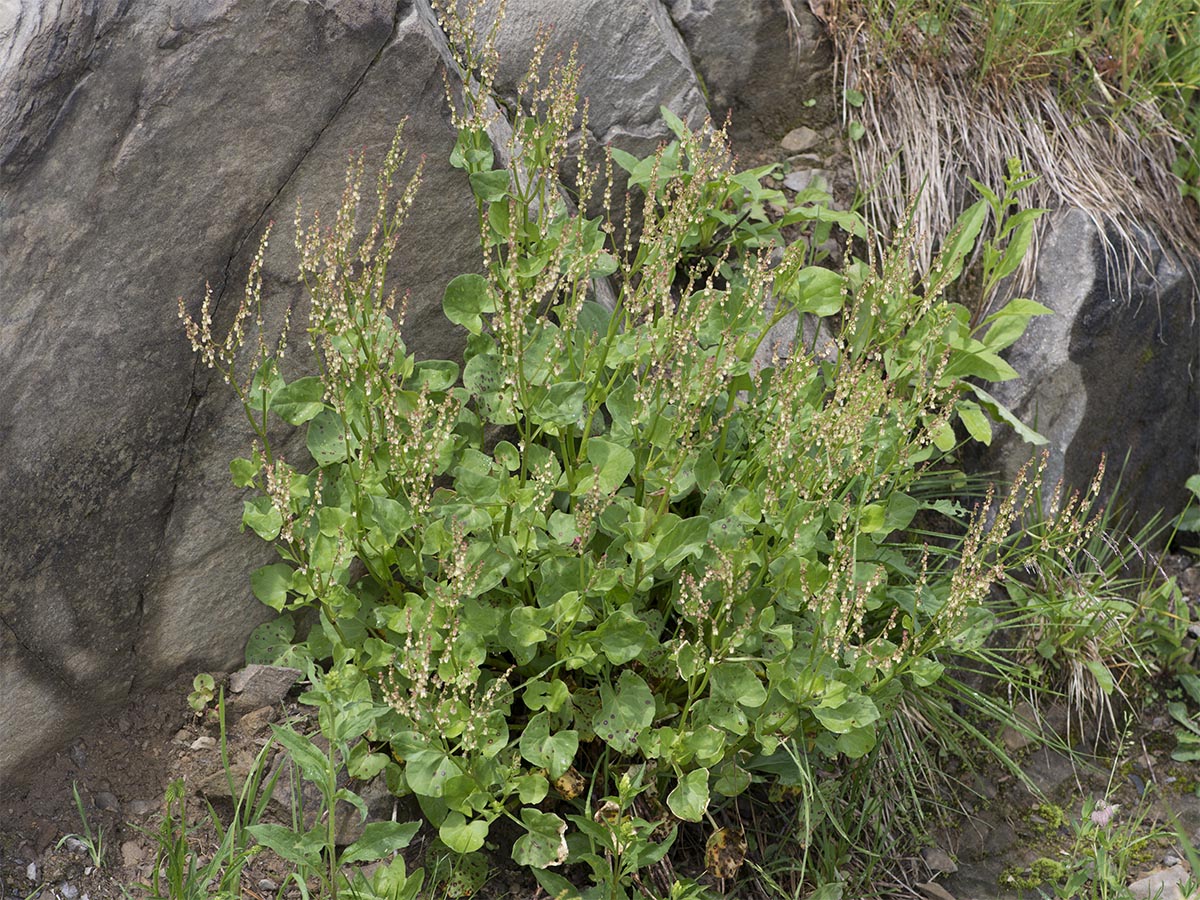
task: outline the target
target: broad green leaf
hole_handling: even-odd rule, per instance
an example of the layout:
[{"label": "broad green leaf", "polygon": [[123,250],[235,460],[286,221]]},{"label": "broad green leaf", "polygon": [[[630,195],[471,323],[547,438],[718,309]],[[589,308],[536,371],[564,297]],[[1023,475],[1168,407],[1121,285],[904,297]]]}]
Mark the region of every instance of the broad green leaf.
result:
[{"label": "broad green leaf", "polygon": [[1036,302],[1017,297],[983,322],[987,329],[981,341],[991,352],[998,352],[1012,345],[1023,335],[1027,328],[1030,320],[1033,316],[1051,314],[1051,310]]},{"label": "broad green leaf", "polygon": [[550,715],[545,712],[539,712],[527,723],[519,743],[519,748],[522,756],[534,766],[547,769],[551,779],[559,779],[569,769],[578,749],[579,740],[577,731],[567,730],[550,734]]},{"label": "broad green leaf", "polygon": [[293,425],[300,425],[314,418],[324,409],[324,385],[319,377],[309,376],[294,381],[277,391],[271,399],[270,409],[286,422]]},{"label": "broad green leaf", "polygon": [[708,779],[710,775],[706,769],[701,768],[692,771],[681,777],[676,786],[669,794],[666,803],[671,810],[680,820],[696,822],[702,821],[704,814],[708,807],[710,796]]},{"label": "broad green leaf", "polygon": [[345,850],[339,861],[343,865],[358,862],[373,862],[408,845],[420,827],[420,823],[416,822],[403,823],[391,821],[368,822],[363,828],[363,834]]},{"label": "broad green leaf", "polygon": [[813,713],[826,729],[837,734],[843,734],[871,724],[879,718],[879,711],[869,697],[861,694],[851,694],[835,706],[818,706],[813,709]]},{"label": "broad green leaf", "polygon": [[862,758],[876,746],[877,736],[875,722],[854,728],[844,733],[838,735],[835,744],[838,751],[852,759]]},{"label": "broad green leaf", "polygon": [[621,607],[615,611],[589,636],[613,665],[622,665],[636,658],[643,652],[655,644],[654,638],[649,634],[646,623],[635,615],[626,607]]},{"label": "broad green leaf", "polygon": [[838,273],[822,267],[810,266],[800,269],[795,275],[783,288],[783,294],[799,312],[809,312],[821,317],[834,315],[841,310],[844,300],[842,290],[844,283],[844,277]]},{"label": "broad green leaf", "polygon": [[858,530],[864,534],[871,534],[879,531],[884,527],[885,517],[885,507],[881,504],[873,503],[863,507],[858,520]]},{"label": "broad green leaf", "polygon": [[375,495],[370,497],[370,511],[367,517],[367,524],[379,529],[388,545],[394,545],[399,541],[401,534],[406,533],[413,525],[412,513],[408,507],[396,500],[383,496]]},{"label": "broad green leaf", "polygon": [[241,488],[250,487],[261,470],[261,460],[257,461],[245,458],[234,458],[230,463],[230,470],[234,486]]},{"label": "broad green leaf", "polygon": [[[603,494],[610,494],[616,491],[624,482],[633,468],[635,460],[633,453],[623,446],[601,438],[593,437],[587,441],[587,460],[582,464],[584,471],[594,468],[599,468],[599,491]],[[582,495],[590,491],[596,479],[589,475],[581,480],[576,492]]]},{"label": "broad green leaf", "polygon": [[940,285],[955,281],[961,273],[965,257],[972,251],[990,211],[986,200],[980,200],[973,204],[959,216],[942,248],[936,267],[936,284]]},{"label": "broad green leaf", "polygon": [[957,415],[963,423],[971,437],[976,441],[986,446],[990,446],[992,435],[991,424],[978,405],[970,401],[960,401],[956,406]]},{"label": "broad green leaf", "polygon": [[689,556],[698,557],[702,554],[707,542],[710,520],[707,516],[697,516],[679,521],[656,541],[655,559],[658,565],[669,571],[674,570]]},{"label": "broad green leaf", "polygon": [[483,819],[468,820],[460,811],[450,811],[439,827],[438,837],[455,853],[463,854],[472,853],[481,849],[484,845],[489,829],[489,823]]},{"label": "broad green leaf", "polygon": [[587,392],[587,384],[580,381],[565,381],[552,384],[544,398],[536,406],[534,413],[535,417],[542,422],[559,426],[569,426],[582,421],[584,402]]},{"label": "broad green leaf", "polygon": [[347,458],[347,441],[341,418],[331,409],[325,408],[309,422],[306,439],[307,448],[318,465],[323,467],[343,461]]},{"label": "broad green leaf", "polygon": [[363,781],[367,781],[379,774],[389,764],[389,757],[384,753],[371,751],[369,741],[361,740],[353,747],[346,761],[347,771],[352,777]]},{"label": "broad green leaf", "polygon": [[484,172],[473,172],[468,175],[472,191],[477,198],[486,203],[495,203],[507,197],[510,183],[509,174],[506,170],[492,170]]},{"label": "broad green leaf", "polygon": [[405,757],[405,776],[412,789],[419,794],[435,797],[443,796],[447,781],[462,774],[461,769],[456,761],[440,750],[416,750]]},{"label": "broad green leaf", "polygon": [[535,869],[543,869],[567,862],[568,849],[565,837],[566,823],[554,813],[544,813],[532,808],[526,807],[521,810],[521,820],[528,832],[516,840],[512,853],[512,859],[520,865],[530,866]]},{"label": "broad green leaf", "polygon": [[914,659],[909,669],[909,673],[915,685],[919,687],[927,687],[935,683],[941,676],[944,671],[944,665],[928,657],[919,657]]},{"label": "broad green leaf", "polygon": [[268,848],[282,858],[298,865],[315,868],[321,866],[321,854],[324,844],[322,837],[323,829],[319,826],[310,832],[300,833],[286,826],[273,824],[257,824],[244,829],[259,844]]},{"label": "broad green leaf", "polygon": [[1095,679],[1102,692],[1107,696],[1112,694],[1115,684],[1112,674],[1102,661],[1097,659],[1084,659],[1084,664]]},{"label": "broad green leaf", "polygon": [[1189,673],[1179,673],[1176,678],[1180,685],[1197,705],[1200,705],[1200,676]]},{"label": "broad green leaf", "polygon": [[599,737],[620,753],[632,753],[636,747],[639,733],[652,724],[655,710],[654,698],[646,682],[634,672],[626,669],[621,672],[615,692],[609,682],[602,683],[600,690],[601,704],[592,721],[593,730]]},{"label": "broad green leaf", "polygon": [[524,704],[531,710],[537,711],[543,708],[550,712],[558,712],[570,698],[569,690],[564,682],[558,679],[554,679],[549,683],[538,681],[526,682],[523,695]]},{"label": "broad green leaf", "polygon": [[457,364],[451,361],[434,359],[421,361],[415,364],[409,385],[410,389],[417,390],[424,387],[433,392],[440,392],[448,390],[458,382],[459,368]]},{"label": "broad green leaf", "polygon": [[996,419],[1008,424],[1028,443],[1039,446],[1047,444],[1047,439],[1024,424],[1006,407],[981,387],[971,383],[967,383],[968,389],[973,392],[983,408]]},{"label": "broad green leaf", "polygon": [[283,727],[272,724],[271,728],[276,741],[286,750],[290,758],[300,769],[305,780],[318,784],[325,784],[325,773],[330,764],[324,755],[309,738],[296,732],[290,727]]},{"label": "broad green leaf", "polygon": [[293,569],[289,564],[277,563],[262,567],[251,574],[251,584],[254,595],[263,603],[278,612],[282,611],[286,603],[288,591],[292,586]]},{"label": "broad green leaf", "polygon": [[481,313],[491,313],[495,311],[495,307],[488,283],[482,276],[475,274],[464,274],[456,277],[446,287],[443,298],[443,309],[446,316],[452,323],[463,326],[470,332],[477,335],[482,331]]},{"label": "broad green leaf", "polygon": [[758,708],[766,700],[767,692],[761,680],[751,669],[748,663],[727,661],[721,663],[712,671],[711,694],[713,698],[749,708]]},{"label": "broad green leaf", "polygon": [[251,528],[258,536],[267,541],[272,541],[279,535],[282,525],[282,517],[279,511],[274,506],[270,497],[260,496],[244,502],[242,524]]}]

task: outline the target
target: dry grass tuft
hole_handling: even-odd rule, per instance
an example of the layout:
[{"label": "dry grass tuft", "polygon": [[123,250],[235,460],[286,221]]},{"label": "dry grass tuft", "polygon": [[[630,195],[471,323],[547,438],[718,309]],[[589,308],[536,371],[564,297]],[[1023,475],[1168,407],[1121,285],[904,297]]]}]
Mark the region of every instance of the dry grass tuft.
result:
[{"label": "dry grass tuft", "polygon": [[[985,36],[986,26],[971,3],[961,3],[944,17],[935,37],[897,14],[901,0],[808,0],[809,7],[827,27],[836,47],[844,120],[862,125],[862,137],[849,143],[858,183],[869,190],[869,216],[884,240],[910,215],[917,261],[923,271],[960,212],[978,197],[971,179],[1000,192],[1011,156],[1041,178],[1019,195],[1022,207],[1078,207],[1093,220],[1110,253],[1128,256],[1121,261],[1149,264],[1145,232],[1152,230],[1181,257],[1200,258],[1200,215],[1182,196],[1172,165],[1178,153],[1188,153],[1188,137],[1168,119],[1152,94],[1123,92],[1094,66],[1089,53],[1077,48],[998,64]],[[1036,241],[1013,287],[1027,290],[1036,259]],[[794,24],[801,0],[781,0]],[[879,23],[880,12],[897,17]]]}]

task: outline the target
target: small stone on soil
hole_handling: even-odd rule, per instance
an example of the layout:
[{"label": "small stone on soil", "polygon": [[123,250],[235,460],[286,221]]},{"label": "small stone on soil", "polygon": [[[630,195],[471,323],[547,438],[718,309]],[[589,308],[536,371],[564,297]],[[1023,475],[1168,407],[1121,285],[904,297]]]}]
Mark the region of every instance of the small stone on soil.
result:
[{"label": "small stone on soil", "polygon": [[265,893],[272,893],[278,890],[278,884],[267,877],[257,881],[257,887]]},{"label": "small stone on soil", "polygon": [[238,720],[234,727],[237,732],[246,736],[252,736],[264,730],[278,716],[274,706],[263,706],[248,712]]},{"label": "small stone on soil", "polygon": [[94,796],[94,803],[97,809],[104,811],[120,812],[121,806],[117,797],[112,793],[108,791],[101,791]]},{"label": "small stone on soil", "polygon": [[59,886],[59,892],[64,900],[74,900],[79,894],[78,889],[69,883],[65,882]]},{"label": "small stone on soil", "polygon": [[126,810],[129,815],[138,818],[142,818],[154,811],[155,805],[152,801],[144,800],[134,800],[127,805]]},{"label": "small stone on soil", "polygon": [[211,750],[216,748],[217,742],[213,737],[205,735],[198,738],[190,744],[190,749],[195,751],[202,750]]},{"label": "small stone on soil", "polygon": [[1129,885],[1129,893],[1138,900],[1147,900],[1152,897],[1158,900],[1186,900],[1180,885],[1186,884],[1190,876],[1187,868],[1181,865],[1176,865],[1169,868],[1153,872]]},{"label": "small stone on soil", "polygon": [[87,762],[87,754],[81,741],[78,741],[72,745],[69,751],[70,758],[75,767],[81,769],[85,767]]},{"label": "small stone on soil", "polygon": [[281,702],[290,689],[303,674],[300,670],[288,667],[251,664],[231,676],[229,683],[230,691],[234,694],[233,705],[240,708],[253,709]]},{"label": "small stone on soil", "polygon": [[26,869],[26,876],[29,881],[36,882],[38,879],[38,870],[36,862],[30,862]]},{"label": "small stone on soil", "polygon": [[140,864],[143,858],[144,854],[143,850],[139,842],[135,840],[131,840],[124,842],[121,846],[121,852],[123,863],[126,868],[133,868]]},{"label": "small stone on soil", "polygon": [[820,139],[819,133],[810,128],[801,126],[789,132],[782,140],[780,145],[787,153],[799,153],[815,146]]},{"label": "small stone on soil", "polygon": [[180,744],[188,744],[192,739],[191,735],[187,728],[181,728],[175,735],[173,739],[173,743]]},{"label": "small stone on soil", "polygon": [[929,847],[920,852],[927,866],[934,872],[953,873],[958,870],[958,866],[947,852],[937,847]]}]

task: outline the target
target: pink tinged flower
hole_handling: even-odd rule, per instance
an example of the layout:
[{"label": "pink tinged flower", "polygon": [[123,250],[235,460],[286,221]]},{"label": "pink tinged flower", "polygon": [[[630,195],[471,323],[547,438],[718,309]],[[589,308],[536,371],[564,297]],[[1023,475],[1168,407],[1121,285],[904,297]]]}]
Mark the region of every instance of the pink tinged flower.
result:
[{"label": "pink tinged flower", "polygon": [[1090,821],[1097,826],[1103,828],[1109,825],[1114,815],[1119,808],[1119,805],[1109,803],[1105,800],[1101,799],[1097,803],[1090,815]]}]

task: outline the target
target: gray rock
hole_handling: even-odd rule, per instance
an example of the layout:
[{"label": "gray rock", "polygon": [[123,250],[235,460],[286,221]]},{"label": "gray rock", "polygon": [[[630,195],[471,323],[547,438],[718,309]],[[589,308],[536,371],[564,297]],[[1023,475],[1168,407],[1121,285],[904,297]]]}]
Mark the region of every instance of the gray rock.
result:
[{"label": "gray rock", "polygon": [[86,766],[87,760],[87,755],[84,747],[82,741],[76,741],[71,747],[69,753],[70,758],[73,764],[77,768],[82,769]]},{"label": "gray rock", "polygon": [[953,873],[958,870],[958,866],[952,857],[944,850],[938,847],[929,847],[921,850],[921,856],[928,867],[935,873]]},{"label": "gray rock", "polygon": [[252,710],[279,703],[302,675],[300,670],[288,667],[251,664],[230,676],[229,687],[232,694],[232,706]]},{"label": "gray rock", "polygon": [[793,171],[784,178],[784,187],[798,193],[812,186],[828,191],[829,173],[825,170],[816,168]]},{"label": "gray rock", "polygon": [[145,857],[145,853],[139,841],[135,840],[129,840],[121,843],[121,856],[123,864],[127,869],[132,869],[138,866]]},{"label": "gray rock", "polygon": [[1169,868],[1153,872],[1131,883],[1128,887],[1130,895],[1137,900],[1147,900],[1153,898],[1160,900],[1191,900],[1196,894],[1185,895],[1182,888],[1190,879],[1190,872],[1185,866],[1177,864]]},{"label": "gray rock", "polygon": [[278,714],[274,705],[261,707],[252,710],[238,719],[234,726],[234,730],[239,734],[246,736],[253,736],[266,730],[269,724],[275,720]]},{"label": "gray rock", "polygon": [[[1143,235],[1136,249],[1150,266],[1120,264],[1123,248],[1117,244],[1118,263],[1106,263],[1100,234],[1084,212],[1063,209],[1051,215],[1040,244],[1033,298],[1056,313],[1034,319],[1025,335],[1007,355],[1021,379],[991,386],[996,397],[1049,440],[1050,459],[1045,478],[1047,503],[1059,478],[1072,488],[1083,489],[1090,483],[1102,456],[1107,456],[1106,491],[1121,477],[1122,498],[1129,511],[1144,520],[1157,511],[1178,512],[1187,497],[1182,484],[1197,469],[1199,397],[1192,374],[1199,344],[1193,318],[1197,301],[1195,286],[1184,269],[1148,235]],[[1011,478],[1032,451],[1005,428],[998,435],[987,461]]]},{"label": "gray rock", "polygon": [[156,809],[156,804],[150,800],[131,800],[126,806],[126,810],[127,814],[133,817],[141,819],[146,817]]},{"label": "gray rock", "polygon": [[94,796],[93,801],[96,808],[102,811],[110,811],[119,813],[121,809],[121,805],[119,800],[116,795],[109,791],[101,791]]},{"label": "gray rock", "polygon": [[217,741],[213,737],[205,735],[198,738],[189,745],[189,748],[194,751],[211,750],[216,749],[217,745]]},{"label": "gray rock", "polygon": [[[0,558],[0,732],[14,736],[0,747],[0,779],[28,771],[25,762],[124,701],[136,671],[148,684],[186,670],[236,667],[249,631],[272,614],[249,593],[247,574],[273,556],[269,546],[238,529],[241,499],[229,484],[227,462],[246,442],[225,390],[197,365],[176,318],[174,297],[197,304],[206,277],[213,285],[219,327],[229,319],[259,234],[270,219],[291,222],[297,198],[328,211],[338,202],[348,152],[365,147],[374,165],[405,113],[414,157],[427,152],[426,182],[392,271],[399,291],[412,290],[408,344],[426,355],[453,355],[460,338],[440,320],[440,292],[450,277],[478,265],[473,204],[464,178],[446,162],[454,137],[445,108],[438,42],[408,4],[381,0],[337,0],[268,5],[248,0],[144,4],[68,0],[55,6],[21,3],[16,33],[0,29],[0,266],[9,287],[0,316],[0,446],[8,461],[0,473],[0,533],[21,536]],[[281,307],[298,293],[288,230],[282,227],[268,255],[266,281]]]},{"label": "gray rock", "polygon": [[788,132],[779,143],[783,150],[789,153],[797,154],[815,148],[820,140],[820,135],[812,129],[804,126],[800,126]]},{"label": "gray rock", "polygon": [[79,890],[73,885],[68,882],[63,882],[59,887],[59,892],[63,900],[75,900],[75,898],[79,896]]},{"label": "gray rock", "polygon": [[713,115],[719,122],[732,112],[731,133],[738,153],[768,149],[799,123],[820,127],[834,122],[836,111],[831,90],[832,48],[824,30],[804,2],[791,4],[797,18],[790,29],[783,3],[758,0],[664,0],[691,55],[692,63],[702,78]]}]

